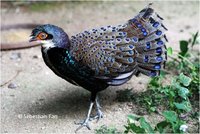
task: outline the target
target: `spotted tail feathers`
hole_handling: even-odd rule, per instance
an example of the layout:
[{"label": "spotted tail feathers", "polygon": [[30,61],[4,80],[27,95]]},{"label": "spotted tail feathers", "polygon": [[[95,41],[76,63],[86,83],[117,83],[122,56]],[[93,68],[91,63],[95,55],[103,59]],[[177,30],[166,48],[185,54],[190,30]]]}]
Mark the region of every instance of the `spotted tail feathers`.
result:
[{"label": "spotted tail feathers", "polygon": [[128,25],[126,29],[123,30],[127,31],[129,37],[130,36],[137,37],[138,39],[138,43],[134,45],[136,46],[137,55],[135,59],[137,63],[138,67],[138,72],[140,72],[146,75],[151,76],[156,76],[160,74],[160,69],[164,68],[167,57],[166,47],[165,43],[167,42],[167,38],[166,37],[165,32],[167,29],[162,23],[163,19],[151,8],[149,7],[150,5],[149,6],[141,11],[140,12],[137,16],[132,19],[128,21]]}]

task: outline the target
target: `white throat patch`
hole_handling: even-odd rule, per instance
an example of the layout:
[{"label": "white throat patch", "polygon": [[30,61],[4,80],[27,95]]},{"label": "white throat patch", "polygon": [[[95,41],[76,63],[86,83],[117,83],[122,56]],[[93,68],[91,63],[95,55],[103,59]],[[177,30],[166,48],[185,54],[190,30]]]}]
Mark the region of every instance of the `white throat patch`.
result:
[{"label": "white throat patch", "polygon": [[55,47],[54,42],[53,44],[52,40],[41,40],[38,42],[42,43],[42,47],[46,49],[52,48]]}]

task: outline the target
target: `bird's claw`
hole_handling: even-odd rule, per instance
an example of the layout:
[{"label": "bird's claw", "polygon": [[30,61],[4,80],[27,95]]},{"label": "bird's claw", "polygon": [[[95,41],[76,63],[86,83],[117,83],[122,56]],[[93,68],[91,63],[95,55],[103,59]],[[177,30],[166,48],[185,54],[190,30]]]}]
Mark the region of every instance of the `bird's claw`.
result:
[{"label": "bird's claw", "polygon": [[97,97],[95,100],[96,104],[97,115],[93,117],[89,116],[91,115],[91,113],[93,106],[94,102],[92,101],[90,104],[89,110],[88,111],[87,118],[81,122],[77,123],[75,122],[76,125],[81,125],[74,131],[76,132],[82,128],[85,127],[87,127],[90,131],[91,129],[88,123],[90,122],[88,121],[91,121],[95,119],[97,119],[97,123],[100,119],[101,118],[103,118],[103,114],[101,110],[101,108],[99,104]]},{"label": "bird's claw", "polygon": [[90,117],[90,121],[93,120],[97,119],[97,123],[102,117],[103,119],[103,113],[100,109],[97,111],[97,115],[93,117]]},{"label": "bird's claw", "polygon": [[91,129],[88,122],[89,122],[89,119],[86,119],[82,121],[77,123],[76,121],[75,124],[77,125],[81,125],[74,131],[76,132],[82,128],[85,127],[89,129],[90,131]]}]

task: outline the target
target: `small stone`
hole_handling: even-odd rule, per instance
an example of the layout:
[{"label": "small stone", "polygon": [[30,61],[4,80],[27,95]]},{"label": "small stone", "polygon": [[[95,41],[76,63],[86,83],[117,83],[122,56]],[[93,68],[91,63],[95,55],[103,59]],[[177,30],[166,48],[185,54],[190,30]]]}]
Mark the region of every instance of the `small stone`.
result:
[{"label": "small stone", "polygon": [[143,83],[140,81],[137,83],[141,85]]},{"label": "small stone", "polygon": [[39,98],[39,101],[43,101],[45,100],[41,98],[40,100]]},{"label": "small stone", "polygon": [[190,25],[186,25],[185,28],[186,29],[190,29],[192,27]]},{"label": "small stone", "polygon": [[40,105],[40,102],[35,102],[36,105]]},{"label": "small stone", "polygon": [[185,125],[181,125],[179,129],[180,130],[184,132],[186,132],[188,128],[188,126],[184,124]]},{"label": "small stone", "polygon": [[49,72],[47,71],[44,73],[47,75],[49,75]]},{"label": "small stone", "polygon": [[183,114],[183,113],[178,116],[183,120],[186,120],[187,118],[190,114],[191,113],[185,113]]},{"label": "small stone", "polygon": [[33,58],[34,59],[38,59],[39,58],[38,55],[34,55]]},{"label": "small stone", "polygon": [[13,89],[17,88],[17,85],[14,83],[10,83],[8,86],[8,88]]},{"label": "small stone", "polygon": [[122,108],[118,108],[118,111],[122,111]]},{"label": "small stone", "polygon": [[42,131],[43,130],[47,127],[42,126],[44,127],[41,127]]},{"label": "small stone", "polygon": [[26,132],[30,133],[31,131],[27,128],[25,128]]},{"label": "small stone", "polygon": [[17,53],[15,52],[11,54],[10,59],[12,60],[16,60],[20,61],[21,59],[21,53]]},{"label": "small stone", "polygon": [[16,8],[15,13],[19,13],[20,12],[20,8],[18,8],[20,7]]},{"label": "small stone", "polygon": [[129,107],[132,107],[133,105],[133,104],[129,102],[130,103],[127,103],[128,108]]}]

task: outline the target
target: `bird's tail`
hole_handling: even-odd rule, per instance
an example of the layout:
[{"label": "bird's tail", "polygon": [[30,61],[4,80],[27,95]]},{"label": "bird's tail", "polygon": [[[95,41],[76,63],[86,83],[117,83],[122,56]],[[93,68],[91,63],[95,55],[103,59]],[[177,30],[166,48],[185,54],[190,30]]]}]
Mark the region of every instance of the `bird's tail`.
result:
[{"label": "bird's tail", "polygon": [[164,33],[167,29],[162,23],[163,18],[162,18],[151,8],[151,4],[149,4],[145,9],[141,10],[137,16],[129,21],[129,25],[134,29],[130,30],[133,32],[128,34],[134,34],[131,36],[135,36],[136,33],[138,38],[139,39],[137,45],[134,47],[136,47],[137,55],[136,59],[138,66],[138,73],[140,72],[146,75],[151,76],[155,76],[159,75],[160,71],[164,66],[167,59],[166,47],[165,44],[167,41],[166,35]]}]

